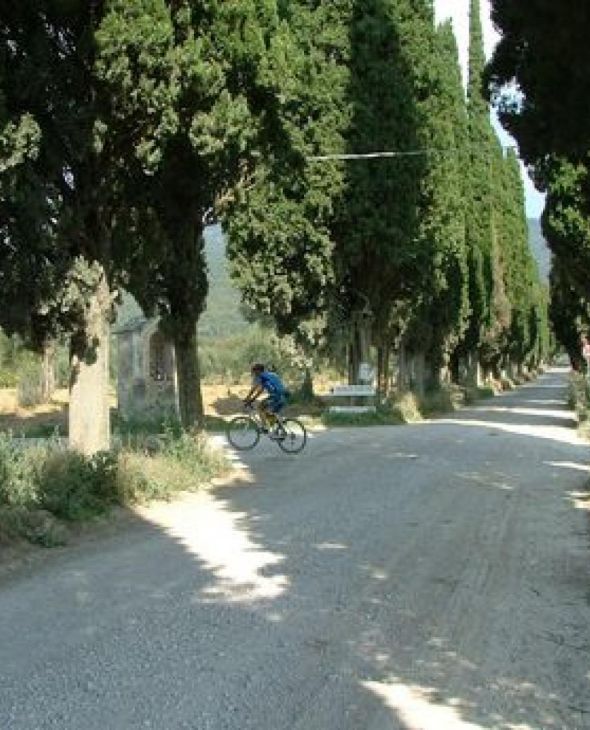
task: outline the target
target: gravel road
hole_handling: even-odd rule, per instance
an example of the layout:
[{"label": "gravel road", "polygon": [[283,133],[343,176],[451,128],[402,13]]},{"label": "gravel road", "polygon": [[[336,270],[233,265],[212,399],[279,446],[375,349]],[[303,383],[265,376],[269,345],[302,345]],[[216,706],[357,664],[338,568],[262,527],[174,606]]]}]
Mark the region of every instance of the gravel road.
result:
[{"label": "gravel road", "polygon": [[589,448],[577,439],[565,400],[566,370],[555,369],[520,391],[462,411],[449,418],[413,426],[336,430],[315,435],[299,457],[286,456],[267,440],[244,459],[236,482],[173,503],[146,509],[127,529],[54,554],[41,564],[4,578],[0,584],[0,726],[1,730],[138,728],[216,730],[478,730],[590,729],[590,559],[586,484],[590,473]]}]

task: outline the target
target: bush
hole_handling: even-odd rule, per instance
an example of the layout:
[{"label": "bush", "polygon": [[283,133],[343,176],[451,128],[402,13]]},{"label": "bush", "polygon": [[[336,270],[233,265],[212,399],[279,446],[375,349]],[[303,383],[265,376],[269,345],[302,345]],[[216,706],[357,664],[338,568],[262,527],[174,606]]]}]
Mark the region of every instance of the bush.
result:
[{"label": "bush", "polygon": [[464,391],[464,401],[466,405],[471,405],[478,401],[478,400],[492,398],[496,395],[494,388],[490,386],[480,387],[466,388]]},{"label": "bush", "polygon": [[21,407],[29,407],[41,404],[44,400],[43,395],[41,366],[39,362],[33,360],[28,362],[21,372],[18,382],[17,389],[18,402]]},{"label": "bush", "polygon": [[388,411],[379,409],[375,412],[359,413],[335,413],[325,412],[322,417],[322,421],[326,426],[341,427],[347,426],[362,427],[385,425],[400,425],[404,422],[399,415],[392,410]]},{"label": "bush", "polygon": [[7,368],[0,368],[0,388],[16,388],[18,384],[18,376],[15,371]]},{"label": "bush", "polygon": [[60,520],[67,522],[85,520],[104,513],[115,504],[127,505],[159,498],[168,498],[180,491],[194,491],[214,477],[224,472],[227,465],[224,455],[210,447],[203,436],[184,432],[168,427],[160,437],[152,437],[152,449],[133,450],[129,448],[111,452],[101,452],[90,458],[76,452],[63,450],[55,440],[42,448],[26,448],[12,440],[11,434],[0,434],[0,540],[12,540],[20,537],[35,543],[49,546],[62,543],[67,533]]},{"label": "bush", "polygon": [[10,433],[4,434],[0,432],[0,505],[30,508],[38,504],[38,496],[37,487],[39,479],[39,469],[47,454],[47,450],[38,448],[26,449],[21,448],[14,443]]},{"label": "bush", "polygon": [[588,420],[588,410],[590,403],[590,388],[586,377],[581,373],[572,373],[569,379],[568,388],[568,404],[570,408],[576,412],[579,421],[582,423]]},{"label": "bush", "polygon": [[0,544],[23,539],[43,547],[54,547],[66,544],[68,537],[67,530],[55,517],[45,510],[30,510],[23,507],[0,507]]},{"label": "bush", "polygon": [[419,399],[419,409],[421,414],[426,417],[453,412],[463,401],[463,395],[459,388],[448,387],[441,387],[441,388],[427,392],[424,396]]},{"label": "bush", "polygon": [[73,451],[49,453],[40,471],[38,489],[40,506],[58,517],[67,520],[82,520],[105,512],[110,506],[118,501],[117,474],[117,456],[109,452],[101,452],[90,458]]},{"label": "bush", "polygon": [[412,392],[404,392],[399,394],[394,395],[390,398],[389,405],[393,413],[398,415],[400,422],[407,423],[419,422],[422,418],[419,401],[416,395]]}]

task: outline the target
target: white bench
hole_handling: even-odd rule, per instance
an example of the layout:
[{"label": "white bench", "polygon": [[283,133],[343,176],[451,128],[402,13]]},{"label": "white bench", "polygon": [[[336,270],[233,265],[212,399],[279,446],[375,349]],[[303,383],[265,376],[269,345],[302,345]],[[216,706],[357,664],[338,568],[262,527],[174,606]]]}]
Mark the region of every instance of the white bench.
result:
[{"label": "white bench", "polygon": [[[364,399],[375,399],[377,394],[375,389],[372,385],[360,384],[353,384],[351,385],[337,385],[332,388],[329,394],[329,398]],[[376,406],[372,404],[358,405],[344,404],[342,405],[333,405],[329,407],[329,413],[357,414],[376,412]]]}]

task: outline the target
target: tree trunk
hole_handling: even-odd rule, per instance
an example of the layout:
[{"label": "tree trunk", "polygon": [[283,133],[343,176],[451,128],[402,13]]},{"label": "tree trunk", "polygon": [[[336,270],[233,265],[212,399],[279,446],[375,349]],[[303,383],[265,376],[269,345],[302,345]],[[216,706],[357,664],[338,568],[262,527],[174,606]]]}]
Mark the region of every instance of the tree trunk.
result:
[{"label": "tree trunk", "polygon": [[51,340],[47,340],[44,345],[42,363],[42,374],[41,391],[43,402],[48,403],[51,399],[55,390],[55,343]]},{"label": "tree trunk", "polygon": [[464,359],[461,365],[461,384],[470,387],[481,387],[483,383],[482,372],[481,366],[479,360],[478,354],[476,350],[472,350]]},{"label": "tree trunk", "polygon": [[93,294],[87,304],[84,329],[72,337],[71,358],[69,417],[69,439],[70,447],[86,455],[90,456],[99,451],[108,450],[110,446],[110,427],[108,393],[109,338],[110,334],[110,293],[103,271]]},{"label": "tree trunk", "polygon": [[175,349],[177,381],[178,407],[180,422],[185,429],[204,428],[204,416],[198,357],[197,322],[192,320],[185,322],[175,322],[173,337]]},{"label": "tree trunk", "polygon": [[349,365],[348,370],[349,380],[349,384],[358,384],[360,381],[360,367],[362,363],[368,363],[370,358],[371,326],[368,320],[360,315],[355,315],[352,320],[352,333],[351,344],[349,350]]},{"label": "tree trunk", "polygon": [[388,396],[390,379],[389,380],[390,347],[387,345],[382,345],[378,347],[377,354],[377,388],[379,396],[384,399]]},{"label": "tree trunk", "polygon": [[426,360],[424,352],[417,352],[412,354],[411,363],[412,363],[411,370],[412,374],[411,381],[411,388],[418,396],[423,397],[426,389]]},{"label": "tree trunk", "polygon": [[306,367],[304,374],[304,379],[300,391],[300,396],[303,402],[312,402],[314,398],[314,390],[312,374],[310,368]]},{"label": "tree trunk", "polygon": [[398,392],[406,392],[410,390],[410,378],[408,356],[407,349],[402,341],[399,346],[398,355],[398,365],[397,388]]}]

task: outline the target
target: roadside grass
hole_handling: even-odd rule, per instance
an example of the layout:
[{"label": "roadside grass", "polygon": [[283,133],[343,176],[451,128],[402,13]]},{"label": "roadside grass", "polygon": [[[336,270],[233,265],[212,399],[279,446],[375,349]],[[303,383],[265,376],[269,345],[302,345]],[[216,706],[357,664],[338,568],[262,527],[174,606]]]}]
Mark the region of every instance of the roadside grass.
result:
[{"label": "roadside grass", "polygon": [[405,422],[400,417],[400,416],[392,411],[377,410],[376,412],[360,413],[331,413],[327,410],[322,416],[322,423],[328,427],[364,427],[384,425],[399,425]]},{"label": "roadside grass", "polygon": [[67,543],[69,527],[105,515],[115,506],[130,506],[156,499],[169,499],[179,492],[196,490],[227,471],[228,464],[222,452],[211,447],[204,436],[168,429],[155,440],[131,443],[108,452],[101,452],[90,458],[64,448],[61,442],[54,439],[41,446],[25,447],[15,442],[9,433],[0,434],[0,544],[21,540],[48,547]]},{"label": "roadside grass", "polygon": [[443,415],[455,411],[463,406],[472,404],[479,400],[494,397],[496,393],[493,387],[467,388],[456,386],[449,386],[427,392],[423,395],[419,396],[411,391],[392,395],[373,412],[363,413],[331,413],[326,408],[321,415],[321,422],[328,427],[399,425],[419,422],[425,419]]},{"label": "roadside grass", "polygon": [[586,377],[583,373],[574,373],[570,375],[568,382],[568,405],[576,414],[578,422],[578,431],[583,438],[590,441],[590,385]]}]

